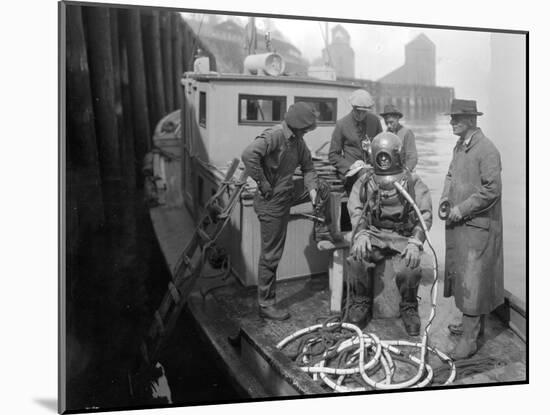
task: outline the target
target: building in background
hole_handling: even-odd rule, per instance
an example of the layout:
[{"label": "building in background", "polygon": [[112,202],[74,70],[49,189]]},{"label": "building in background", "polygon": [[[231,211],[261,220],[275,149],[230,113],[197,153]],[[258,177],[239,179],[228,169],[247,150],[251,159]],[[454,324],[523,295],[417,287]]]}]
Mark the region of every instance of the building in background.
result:
[{"label": "building in background", "polygon": [[355,78],[355,53],[350,44],[351,39],[349,34],[345,28],[339,24],[331,28],[331,43],[326,45],[326,46],[322,51],[322,57],[316,59],[313,63],[314,66],[328,66],[334,68],[337,78]]},{"label": "building in background", "polygon": [[[248,53],[246,45],[250,43],[250,31],[248,27],[243,27],[234,20],[228,19],[220,22],[218,18],[211,18],[200,21],[189,19],[189,23],[198,37],[203,41],[216,58],[217,70],[224,73],[243,73],[243,65],[244,59]],[[270,30],[270,49],[284,57],[286,67],[285,72],[290,75],[307,75],[308,62],[303,58],[300,50],[283,38],[282,34],[277,30]],[[265,32],[257,30],[255,44],[256,53],[263,53],[268,51]]]},{"label": "building in background", "polygon": [[435,44],[424,34],[422,33],[405,45],[405,61],[403,65],[383,77],[378,81],[384,83],[399,84],[436,86],[436,49]]}]

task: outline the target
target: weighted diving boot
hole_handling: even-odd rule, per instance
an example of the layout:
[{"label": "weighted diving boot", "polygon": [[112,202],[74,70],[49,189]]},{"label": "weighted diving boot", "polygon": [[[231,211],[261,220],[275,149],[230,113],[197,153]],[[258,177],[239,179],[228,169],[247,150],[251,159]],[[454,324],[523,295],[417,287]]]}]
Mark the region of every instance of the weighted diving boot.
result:
[{"label": "weighted diving boot", "polygon": [[420,319],[418,312],[418,302],[414,303],[400,303],[400,312],[403,323],[406,331],[409,336],[419,336],[421,324]]},{"label": "weighted diving boot", "polygon": [[372,302],[370,298],[365,296],[357,296],[352,297],[348,306],[347,315],[346,321],[357,326],[362,330],[366,327],[372,318]]},{"label": "weighted diving boot", "polygon": [[462,336],[453,350],[448,355],[454,360],[466,359],[474,355],[478,351],[477,341],[480,334],[481,324],[481,316],[471,316],[464,314],[462,320],[463,332]]},{"label": "weighted diving boot", "polygon": [[260,317],[266,318],[268,319],[282,321],[288,319],[291,315],[285,310],[278,309],[273,305],[264,306],[260,305],[259,308],[259,313]]},{"label": "weighted diving boot", "polygon": [[401,294],[400,313],[406,331],[409,336],[419,336],[421,324],[418,310],[417,287],[410,287],[402,286],[399,290]]}]

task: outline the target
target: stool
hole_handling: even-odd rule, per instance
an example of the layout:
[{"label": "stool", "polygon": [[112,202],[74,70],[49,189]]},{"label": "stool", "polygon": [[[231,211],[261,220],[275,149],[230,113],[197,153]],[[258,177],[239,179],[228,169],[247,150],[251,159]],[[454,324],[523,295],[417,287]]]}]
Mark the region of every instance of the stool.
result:
[{"label": "stool", "polygon": [[331,251],[331,256],[329,260],[329,267],[328,272],[329,276],[330,310],[331,313],[340,313],[341,311],[344,281],[348,270],[348,265],[346,259],[349,254],[351,232],[342,233],[340,224],[342,209],[342,203],[348,200],[343,192],[330,192],[329,201],[331,220],[330,230],[331,234],[337,236],[338,240],[334,242],[328,241],[320,241],[317,245],[318,250],[323,251]]},{"label": "stool", "polygon": [[328,272],[329,276],[330,310],[331,313],[337,313],[341,312],[341,308],[344,282],[348,269],[348,267],[346,259],[349,254],[349,239],[351,236],[351,232],[342,234],[343,240],[334,242],[328,241],[322,241],[318,242],[317,247],[320,251],[333,251],[329,261],[329,268]]}]

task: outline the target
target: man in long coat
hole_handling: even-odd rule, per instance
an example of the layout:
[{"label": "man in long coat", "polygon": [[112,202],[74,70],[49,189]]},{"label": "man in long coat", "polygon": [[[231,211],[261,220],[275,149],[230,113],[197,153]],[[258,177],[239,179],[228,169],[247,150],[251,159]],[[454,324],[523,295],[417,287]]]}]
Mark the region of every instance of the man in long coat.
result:
[{"label": "man in long coat", "polygon": [[453,133],[459,137],[453,152],[453,156],[446,179],[440,205],[440,216],[444,217],[447,210],[446,229],[445,282],[444,291],[445,297],[454,296],[456,305],[463,313],[461,325],[448,327],[452,331],[462,332],[462,336],[450,356],[455,360],[467,358],[476,353],[478,337],[482,331],[483,318],[503,302],[503,258],[501,192],[501,160],[499,152],[495,146],[477,126],[477,119],[482,113],[477,111],[476,101],[455,99],[452,103],[450,114]]}]

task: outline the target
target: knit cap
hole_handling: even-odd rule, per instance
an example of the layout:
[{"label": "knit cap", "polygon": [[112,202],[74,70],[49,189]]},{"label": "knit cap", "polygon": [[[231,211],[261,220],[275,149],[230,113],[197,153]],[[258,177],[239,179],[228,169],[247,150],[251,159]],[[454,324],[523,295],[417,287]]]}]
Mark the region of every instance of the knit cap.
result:
[{"label": "knit cap", "polygon": [[314,125],[316,122],[317,117],[317,113],[313,107],[309,104],[304,102],[297,102],[289,107],[285,115],[285,121],[289,127],[296,129],[302,129]]}]

